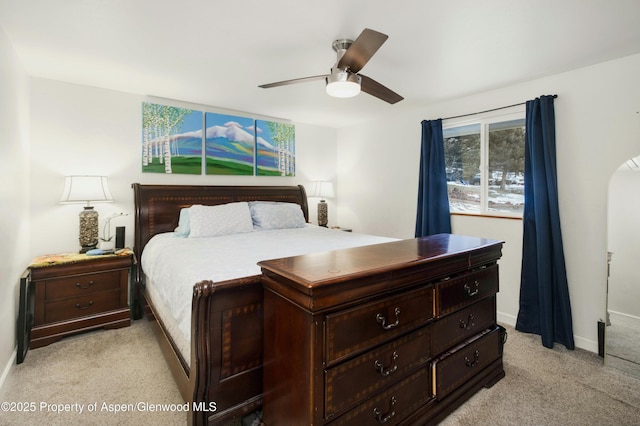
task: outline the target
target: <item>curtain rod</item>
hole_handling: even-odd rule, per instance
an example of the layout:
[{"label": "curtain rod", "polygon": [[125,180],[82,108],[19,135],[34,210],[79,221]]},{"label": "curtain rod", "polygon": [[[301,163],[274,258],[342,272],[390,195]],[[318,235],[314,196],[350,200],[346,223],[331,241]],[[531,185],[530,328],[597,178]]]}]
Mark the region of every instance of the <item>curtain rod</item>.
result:
[{"label": "curtain rod", "polygon": [[[448,117],[442,119],[443,121],[446,120],[465,117],[470,116],[491,112],[503,109],[505,109],[526,104],[526,102],[523,102],[506,106],[491,109],[478,112],[471,113]],[[556,94],[552,95],[554,99],[558,97],[558,96],[559,95]]]}]

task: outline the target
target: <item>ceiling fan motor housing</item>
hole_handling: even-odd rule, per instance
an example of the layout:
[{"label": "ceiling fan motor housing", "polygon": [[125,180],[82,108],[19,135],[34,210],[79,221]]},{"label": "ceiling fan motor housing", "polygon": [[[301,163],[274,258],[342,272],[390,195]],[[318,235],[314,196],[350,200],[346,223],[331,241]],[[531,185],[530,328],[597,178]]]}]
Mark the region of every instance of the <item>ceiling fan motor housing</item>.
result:
[{"label": "ceiling fan motor housing", "polygon": [[331,73],[326,78],[326,91],[330,96],[342,98],[352,97],[358,95],[361,89],[361,78],[359,75],[352,73],[346,69],[339,69],[335,67],[331,69]]}]

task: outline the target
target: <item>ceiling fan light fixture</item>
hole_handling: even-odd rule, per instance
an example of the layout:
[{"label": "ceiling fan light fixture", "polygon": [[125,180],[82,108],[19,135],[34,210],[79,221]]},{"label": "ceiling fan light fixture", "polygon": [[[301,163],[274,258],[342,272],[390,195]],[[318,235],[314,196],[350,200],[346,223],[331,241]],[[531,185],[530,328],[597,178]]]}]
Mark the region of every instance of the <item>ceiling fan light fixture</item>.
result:
[{"label": "ceiling fan light fixture", "polygon": [[357,74],[353,74],[343,70],[332,70],[331,74],[326,79],[326,91],[329,96],[340,98],[344,98],[355,97],[360,93],[361,89],[360,85],[361,79]]}]

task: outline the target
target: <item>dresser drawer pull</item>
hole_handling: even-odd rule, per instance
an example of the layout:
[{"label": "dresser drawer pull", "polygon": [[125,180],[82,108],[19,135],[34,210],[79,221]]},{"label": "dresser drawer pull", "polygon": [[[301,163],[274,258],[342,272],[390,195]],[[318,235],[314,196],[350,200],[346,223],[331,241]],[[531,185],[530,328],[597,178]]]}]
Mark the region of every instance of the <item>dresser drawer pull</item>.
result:
[{"label": "dresser drawer pull", "polygon": [[466,283],[464,286],[467,296],[472,297],[476,295],[479,291],[479,281],[475,280],[473,284]]},{"label": "dresser drawer pull", "polygon": [[383,424],[387,422],[392,418],[395,416],[395,408],[396,400],[395,396],[392,396],[390,402],[390,409],[388,413],[384,414],[382,414],[378,408],[374,408],[374,413],[376,416],[377,421],[382,424]]},{"label": "dresser drawer pull", "polygon": [[81,285],[81,283],[76,283],[76,287],[82,289],[89,289],[92,285],[93,287],[94,283],[93,281],[89,281],[86,286]]},{"label": "dresser drawer pull", "polygon": [[468,330],[472,328],[475,324],[473,321],[475,319],[473,314],[469,314],[466,321],[463,319],[460,320],[460,328],[463,329]]},{"label": "dresser drawer pull", "polygon": [[85,310],[91,307],[94,303],[93,301],[89,301],[88,305],[84,306],[82,306],[78,303],[74,306],[78,309],[81,310]]},{"label": "dresser drawer pull", "polygon": [[465,357],[465,365],[470,368],[471,368],[475,367],[478,363],[480,354],[478,350],[477,350],[474,352],[473,359],[474,357],[473,361],[468,358],[470,357]]},{"label": "dresser drawer pull", "polygon": [[376,318],[377,322],[380,323],[383,329],[388,330],[393,328],[399,325],[399,318],[400,310],[397,306],[394,311],[396,319],[394,323],[392,324],[386,324],[386,319],[382,313],[377,313]]},{"label": "dresser drawer pull", "polygon": [[398,366],[396,362],[396,361],[398,357],[398,354],[395,350],[392,354],[392,367],[387,369],[385,369],[385,368],[379,360],[376,360],[374,364],[377,371],[384,377],[388,376],[398,370]]}]

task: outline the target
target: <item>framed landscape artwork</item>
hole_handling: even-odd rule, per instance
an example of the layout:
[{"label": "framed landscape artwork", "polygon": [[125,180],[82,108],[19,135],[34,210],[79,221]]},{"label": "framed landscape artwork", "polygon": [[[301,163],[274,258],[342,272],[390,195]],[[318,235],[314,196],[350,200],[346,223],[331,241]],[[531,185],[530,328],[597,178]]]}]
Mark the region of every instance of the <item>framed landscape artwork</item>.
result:
[{"label": "framed landscape artwork", "polygon": [[255,144],[254,119],[207,112],[205,116],[205,144],[206,174],[229,175],[254,175],[254,148]]},{"label": "framed landscape artwork", "polygon": [[142,102],[142,173],[184,174],[271,176],[295,176],[295,126],[291,124],[209,112],[196,111],[189,109],[146,102]]},{"label": "framed landscape artwork", "polygon": [[295,176],[295,126],[291,124],[260,120],[255,120],[256,134],[256,175],[261,176]]},{"label": "framed landscape artwork", "polygon": [[142,172],[173,174],[202,174],[202,112],[193,110],[144,102],[142,106]]}]

